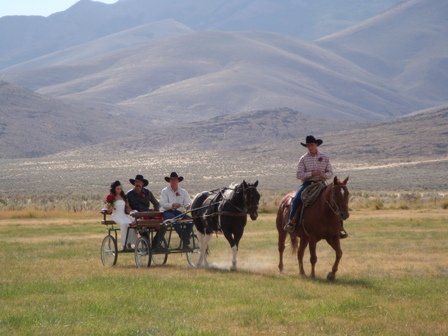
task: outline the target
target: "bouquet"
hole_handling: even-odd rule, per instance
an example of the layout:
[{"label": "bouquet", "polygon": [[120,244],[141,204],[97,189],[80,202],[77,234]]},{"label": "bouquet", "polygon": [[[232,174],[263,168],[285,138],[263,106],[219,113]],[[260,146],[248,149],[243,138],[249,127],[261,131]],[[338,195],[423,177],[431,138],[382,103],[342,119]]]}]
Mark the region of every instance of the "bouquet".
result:
[{"label": "bouquet", "polygon": [[115,196],[111,194],[109,194],[106,198],[106,202],[109,207],[113,208],[114,206],[115,200]]}]

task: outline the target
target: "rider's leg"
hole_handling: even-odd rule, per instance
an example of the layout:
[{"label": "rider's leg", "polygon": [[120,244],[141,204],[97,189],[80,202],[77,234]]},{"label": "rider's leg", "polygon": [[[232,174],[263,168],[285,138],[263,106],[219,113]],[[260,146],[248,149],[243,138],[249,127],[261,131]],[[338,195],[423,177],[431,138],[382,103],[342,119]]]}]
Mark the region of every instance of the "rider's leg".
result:
[{"label": "rider's leg", "polygon": [[293,199],[290,210],[288,223],[286,225],[284,229],[288,232],[293,232],[295,227],[295,223],[293,223],[293,219],[295,214],[297,210],[300,206],[302,204],[301,195],[303,191],[307,186],[311,184],[311,182],[304,182],[298,189]]}]

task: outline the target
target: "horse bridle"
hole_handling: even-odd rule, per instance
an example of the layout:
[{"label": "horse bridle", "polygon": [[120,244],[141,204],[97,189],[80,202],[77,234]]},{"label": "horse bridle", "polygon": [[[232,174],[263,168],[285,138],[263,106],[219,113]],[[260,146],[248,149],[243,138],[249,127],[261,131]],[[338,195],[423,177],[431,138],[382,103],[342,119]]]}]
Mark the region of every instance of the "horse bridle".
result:
[{"label": "horse bridle", "polygon": [[342,219],[341,217],[340,208],[334,198],[334,188],[339,187],[346,188],[346,184],[336,185],[333,184],[331,192],[331,197],[330,195],[331,200],[333,200],[336,207],[336,210],[335,210],[327,199],[326,198],[326,202],[335,215],[336,215]]},{"label": "horse bridle", "polygon": [[[247,204],[248,201],[246,195],[248,190],[251,189],[255,189],[257,188],[253,186],[249,186],[246,188],[243,184],[242,189],[243,189],[244,209],[242,209],[233,204],[231,201],[225,198],[224,193],[223,196],[223,200],[232,206],[242,214],[244,215],[248,214],[250,209],[254,208],[257,209],[258,207],[258,205],[253,205]],[[237,191],[240,186],[237,187],[232,189],[233,188],[228,188],[228,189]]]}]

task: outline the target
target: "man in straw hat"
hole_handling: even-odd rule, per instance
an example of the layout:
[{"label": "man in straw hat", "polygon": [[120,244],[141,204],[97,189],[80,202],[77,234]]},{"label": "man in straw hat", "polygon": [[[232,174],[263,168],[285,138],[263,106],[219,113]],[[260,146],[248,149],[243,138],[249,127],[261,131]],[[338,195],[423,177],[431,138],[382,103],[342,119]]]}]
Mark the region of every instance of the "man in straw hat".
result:
[{"label": "man in straw hat", "polygon": [[[304,144],[301,141],[301,145],[307,148],[308,152],[301,157],[299,161],[296,173],[296,177],[302,181],[301,185],[298,189],[294,197],[290,211],[288,223],[284,227],[285,231],[292,233],[294,232],[295,224],[293,221],[295,214],[302,204],[301,195],[305,188],[315,182],[320,182],[325,183],[326,180],[333,178],[333,173],[329,158],[325,153],[318,151],[318,147],[324,142],[320,139],[316,139],[313,135],[308,135]],[[343,238],[347,237],[345,230],[341,230],[340,237]],[[342,221],[341,223],[341,229],[342,227]]]}]

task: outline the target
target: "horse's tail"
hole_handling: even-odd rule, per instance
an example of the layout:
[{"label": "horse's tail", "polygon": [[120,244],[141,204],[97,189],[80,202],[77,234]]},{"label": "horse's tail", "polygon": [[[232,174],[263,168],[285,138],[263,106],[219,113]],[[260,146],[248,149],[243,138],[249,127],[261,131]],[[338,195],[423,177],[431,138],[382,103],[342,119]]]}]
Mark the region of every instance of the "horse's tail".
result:
[{"label": "horse's tail", "polygon": [[290,236],[291,246],[291,254],[295,255],[297,253],[298,249],[298,241],[299,241],[297,236],[293,233],[288,236]]}]

